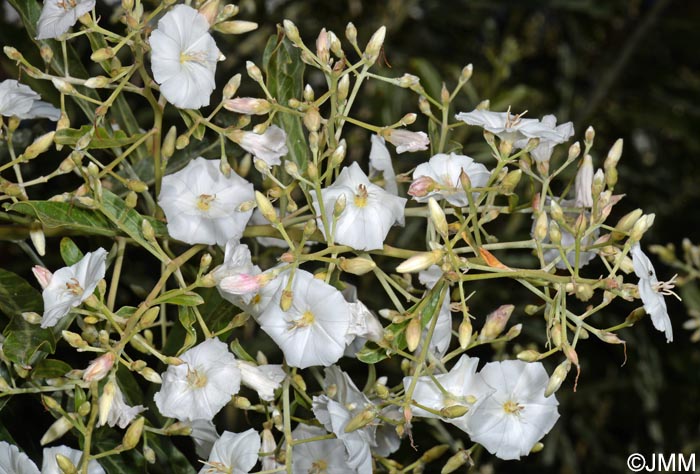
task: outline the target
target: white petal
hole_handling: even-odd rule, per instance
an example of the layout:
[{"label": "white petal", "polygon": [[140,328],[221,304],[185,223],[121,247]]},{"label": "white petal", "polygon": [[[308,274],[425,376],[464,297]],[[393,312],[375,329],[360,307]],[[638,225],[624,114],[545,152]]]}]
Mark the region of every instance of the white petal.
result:
[{"label": "white petal", "polygon": [[3,474],[39,474],[39,470],[26,454],[22,453],[17,447],[4,441],[0,441],[0,472]]}]

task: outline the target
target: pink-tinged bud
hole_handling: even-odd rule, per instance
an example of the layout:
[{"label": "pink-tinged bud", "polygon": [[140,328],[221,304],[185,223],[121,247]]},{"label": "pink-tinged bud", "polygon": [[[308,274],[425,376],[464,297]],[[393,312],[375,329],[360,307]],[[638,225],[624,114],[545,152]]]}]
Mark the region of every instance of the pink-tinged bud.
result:
[{"label": "pink-tinged bud", "polygon": [[396,151],[400,154],[406,152],[413,152],[427,149],[430,142],[426,133],[422,132],[414,132],[403,129],[389,129],[382,132],[381,135],[389,142],[396,146]]},{"label": "pink-tinged bud", "polygon": [[396,269],[397,273],[415,273],[426,269],[442,260],[444,254],[442,250],[437,249],[429,252],[424,252],[413,256],[401,263]]},{"label": "pink-tinged bud", "polygon": [[593,203],[592,188],[594,170],[591,156],[587,154],[584,157],[575,179],[575,186],[576,204],[585,207],[592,207]]},{"label": "pink-tinged bud", "polygon": [[271,104],[267,100],[247,97],[243,97],[239,98],[235,98],[224,101],[224,108],[231,111],[247,115],[264,115],[270,112],[271,108]]},{"label": "pink-tinged bud", "polygon": [[487,316],[486,321],[479,336],[479,341],[487,341],[492,340],[502,333],[514,309],[514,305],[502,305]]},{"label": "pink-tinged bud", "polygon": [[260,275],[242,274],[244,273],[226,277],[221,280],[219,287],[226,292],[238,295],[242,295],[258,291],[261,287],[260,280]]},{"label": "pink-tinged bud", "polygon": [[109,372],[113,366],[115,361],[115,353],[109,352],[93,360],[83,374],[83,380],[89,382],[98,381],[104,378]]},{"label": "pink-tinged bud", "polygon": [[325,28],[323,28],[317,38],[316,43],[317,55],[319,59],[322,64],[328,64],[330,59],[330,38]]},{"label": "pink-tinged bud", "polygon": [[43,290],[48,286],[52,278],[52,273],[46,268],[37,265],[32,268],[32,272]]},{"label": "pink-tinged bud", "polygon": [[428,176],[421,176],[412,182],[408,190],[408,194],[414,197],[424,197],[435,190],[437,183],[433,179]]},{"label": "pink-tinged bud", "polygon": [[219,11],[220,0],[207,0],[199,9],[199,13],[205,17],[210,26],[214,24]]}]

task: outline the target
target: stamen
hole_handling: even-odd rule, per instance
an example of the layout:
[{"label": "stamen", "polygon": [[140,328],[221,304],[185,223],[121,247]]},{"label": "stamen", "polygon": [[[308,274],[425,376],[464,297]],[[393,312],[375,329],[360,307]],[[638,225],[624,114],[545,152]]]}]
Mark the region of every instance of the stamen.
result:
[{"label": "stamen", "polygon": [[511,414],[519,415],[520,413],[524,408],[524,406],[520,405],[517,402],[510,400],[503,404],[503,408],[506,413]]},{"label": "stamen", "polygon": [[183,51],[180,55],[180,63],[183,64],[186,62],[193,62],[202,63],[206,62],[207,54],[205,51],[201,51],[189,52]]},{"label": "stamen", "polygon": [[195,370],[192,370],[188,365],[188,372],[186,378],[187,382],[190,387],[197,388],[201,388],[205,386],[207,382],[207,376]]},{"label": "stamen", "polygon": [[205,212],[209,210],[212,202],[216,199],[216,195],[201,194],[197,199],[197,206],[200,210]]},{"label": "stamen", "polygon": [[669,281],[665,282],[658,282],[652,285],[652,289],[658,293],[669,296],[674,296],[678,301],[682,301],[681,297],[671,289],[675,288],[675,285],[678,274],[675,274]]},{"label": "stamen", "polygon": [[67,289],[70,293],[71,293],[76,296],[80,296],[82,295],[84,291],[83,289],[76,278],[72,278],[65,284]]},{"label": "stamen", "polygon": [[358,187],[358,191],[354,198],[354,203],[356,207],[361,208],[366,206],[367,204],[368,192],[365,185],[361,184]]},{"label": "stamen", "polygon": [[300,318],[290,323],[290,331],[295,329],[307,327],[311,325],[315,322],[315,316],[310,310],[306,310]]}]

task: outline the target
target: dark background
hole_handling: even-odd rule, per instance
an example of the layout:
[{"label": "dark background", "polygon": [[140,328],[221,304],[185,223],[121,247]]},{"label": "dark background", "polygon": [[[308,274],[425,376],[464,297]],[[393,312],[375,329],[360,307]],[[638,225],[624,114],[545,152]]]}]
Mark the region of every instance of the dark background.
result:
[{"label": "dark background", "polygon": [[[219,47],[229,58],[216,70],[222,85],[234,72],[243,72],[246,59],[261,63],[261,52],[276,23],[287,17],[295,22],[309,46],[322,26],[334,31],[343,41],[346,22],[354,22],[361,46],[380,25],[388,26],[382,73],[399,76],[406,72],[418,75],[428,91],[436,95],[443,80],[452,88],[463,65],[474,63],[472,87],[457,100],[455,112],[472,110],[479,101],[490,98],[492,110],[528,111],[529,118],[554,113],[561,122],[573,120],[578,141],[589,124],[595,128],[594,164],[600,167],[609,147],[619,136],[626,142],[615,192],[627,194],[613,213],[611,220],[639,207],[656,215],[655,225],[646,235],[642,245],[674,243],[678,249],[684,236],[698,242],[700,183],[700,168],[697,164],[700,87],[700,3],[695,1],[592,1],[578,0],[526,1],[442,1],[392,0],[381,2],[355,0],[335,1],[241,1],[240,19],[258,21],[260,30],[240,37],[216,37]],[[497,472],[548,472],[571,473],[628,472],[625,463],[630,453],[700,453],[700,351],[681,324],[688,318],[686,307],[667,297],[676,342],[668,345],[647,319],[618,334],[627,342],[627,364],[620,348],[589,339],[578,347],[583,371],[575,394],[570,378],[558,393],[562,417],[545,440],[545,450],[518,463],[482,456],[481,463],[492,464]],[[370,123],[390,124],[407,112],[417,111],[416,95],[370,82],[358,113]],[[15,245],[0,242],[0,265],[27,275],[27,261]],[[9,25],[0,29],[0,42],[16,46],[24,52],[32,47],[22,29]],[[632,307],[614,304],[594,321],[602,327],[621,322]],[[357,130],[349,133],[351,159],[363,159],[367,152],[367,135]],[[478,132],[469,137],[463,128],[451,138],[479,157]],[[484,287],[474,304],[494,298],[509,302],[508,288]],[[397,167],[403,172],[428,157],[401,155]],[[653,258],[660,279],[667,280],[676,272]],[[11,64],[2,56],[0,76],[16,77]],[[416,439],[423,450],[432,444],[430,434]],[[683,292],[690,304],[697,289],[689,284]],[[536,325],[520,338],[541,338]],[[244,91],[255,92],[244,72]],[[56,95],[47,88],[40,92],[49,100]],[[426,129],[421,117],[412,130]],[[360,288],[368,299],[372,290]],[[101,4],[106,19],[110,8]]]}]

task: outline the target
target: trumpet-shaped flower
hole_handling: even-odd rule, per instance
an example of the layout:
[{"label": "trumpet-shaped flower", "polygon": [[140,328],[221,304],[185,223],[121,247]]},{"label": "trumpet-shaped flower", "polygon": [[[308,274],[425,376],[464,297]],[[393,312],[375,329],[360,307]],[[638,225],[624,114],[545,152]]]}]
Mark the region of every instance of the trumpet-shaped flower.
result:
[{"label": "trumpet-shaped flower", "polygon": [[[556,127],[556,118],[550,115],[545,117],[542,121],[532,118],[523,118],[522,114],[518,115],[511,114],[510,111],[504,112],[496,112],[485,110],[476,110],[467,113],[463,112],[456,115],[456,118],[470,125],[478,126],[498,136],[503,140],[513,143],[515,148],[525,148],[529,139],[536,138],[540,140],[540,144],[551,141],[553,144],[562,143],[574,134],[571,122]],[[544,156],[546,150],[542,150]]]},{"label": "trumpet-shaped flower", "polygon": [[491,453],[502,459],[519,459],[522,455],[527,455],[538,441],[549,432],[559,418],[558,403],[554,395],[546,398],[544,394],[549,378],[541,362],[529,363],[516,360],[508,360],[501,362],[493,362],[486,364],[480,373],[485,383],[496,391],[473,409],[467,419],[467,432],[473,441],[482,445]]},{"label": "trumpet-shaped flower", "polygon": [[[343,354],[345,347],[345,337],[349,327],[351,318],[350,309],[340,292],[333,287],[315,278],[310,273],[303,270],[297,270],[294,274],[291,288],[292,300],[291,305],[287,311],[280,309],[280,301],[284,292],[276,291],[264,310],[257,319],[262,328],[277,344],[283,352],[288,365],[301,368],[318,365],[328,366],[336,362]],[[272,292],[275,288],[280,289],[286,288],[290,274],[284,274],[263,289],[262,293]]]},{"label": "trumpet-shaped flower", "polygon": [[183,363],[179,365],[170,365],[163,375],[161,390],[154,395],[156,405],[163,415],[185,421],[189,421],[201,419],[210,420],[230,401],[231,397],[239,391],[241,378],[238,362],[225,344],[217,339],[208,339],[179,356]]},{"label": "trumpet-shaped flower", "polygon": [[[350,166],[344,168],[334,183],[329,187],[321,190],[321,196],[328,225],[333,227],[333,222],[334,209],[339,199],[345,201],[345,207],[339,215],[335,224],[333,233],[336,243],[346,245],[358,250],[371,250],[383,248],[383,243],[392,225],[396,224],[403,225],[404,219],[403,211],[406,203],[406,199],[392,195],[376,185],[372,184],[356,162]],[[328,238],[321,216],[319,196],[312,194],[313,204],[318,217],[318,225],[324,236]]]},{"label": "trumpet-shaped flower", "polygon": [[274,391],[279,388],[286,375],[281,365],[255,365],[246,361],[238,361],[238,366],[241,373],[241,382],[246,386],[256,391],[261,400],[270,401],[274,400]]},{"label": "trumpet-shaped flower", "polygon": [[[453,406],[462,406],[468,408],[467,413],[457,418],[443,417],[419,407],[412,407],[414,416],[429,418],[440,418],[444,421],[454,424],[467,433],[467,420],[473,410],[495,391],[488,386],[480,374],[476,373],[479,359],[463,355],[449,372],[431,377],[421,375],[415,383],[415,387],[412,398],[416,402],[422,406],[437,412]],[[414,377],[404,377],[403,384],[407,392],[414,381]]]},{"label": "trumpet-shaped flower", "polygon": [[[324,473],[329,474],[356,474],[359,470],[349,467],[344,443],[338,439],[322,439],[314,441],[294,445],[292,453],[292,474]],[[294,440],[301,440],[326,435],[326,431],[318,427],[299,424],[292,433]]]},{"label": "trumpet-shaped flower", "polygon": [[281,165],[281,158],[289,152],[286,143],[287,136],[283,129],[275,125],[270,125],[262,134],[246,131],[240,131],[230,132],[227,136],[240,145],[245,150],[257,158],[262,160],[269,166]]},{"label": "trumpet-shaped flower", "polygon": [[217,288],[221,296],[228,301],[239,306],[248,304],[255,294],[259,291],[261,287],[257,277],[261,274],[261,270],[257,265],[253,265],[251,255],[248,246],[239,242],[238,239],[230,239],[226,244],[224,260],[223,264],[214,270],[213,275],[217,284]]},{"label": "trumpet-shaped flower", "polygon": [[37,467],[26,454],[21,452],[17,447],[4,441],[0,441],[0,472],[9,474],[13,473],[24,474],[39,474],[39,471]]},{"label": "trumpet-shaped flower", "polygon": [[326,368],[324,382],[326,395],[313,398],[313,413],[328,431],[334,433],[344,444],[348,454],[347,466],[362,472],[371,472],[371,448],[376,446],[376,424],[370,423],[358,429],[346,431],[348,423],[363,412],[375,408],[372,403],[355,385],[348,375],[335,366]]},{"label": "trumpet-shaped flower", "polygon": [[[43,458],[41,474],[63,474],[64,470],[60,469],[55,456],[59,454],[67,458],[72,462],[74,466],[79,467],[83,452],[82,450],[78,450],[65,446],[56,446],[58,447],[45,448],[43,451]],[[104,468],[95,460],[91,460],[88,464],[88,474],[105,474]]]},{"label": "trumpet-shaped flower", "polygon": [[172,104],[180,108],[196,109],[209,105],[211,94],[215,88],[215,76],[216,64],[221,55],[212,36],[208,32],[210,26],[206,18],[196,10],[186,5],[177,5],[159,20],[158,27],[151,35],[149,40],[152,50],[151,60],[154,77],[164,97]]},{"label": "trumpet-shaped flower", "polygon": [[396,146],[396,152],[399,154],[406,152],[412,152],[426,150],[430,143],[428,136],[425,132],[415,132],[404,129],[389,129],[382,133],[383,137],[389,142]]},{"label": "trumpet-shaped flower", "polygon": [[[574,134],[574,128],[572,122],[568,122],[556,126],[557,118],[553,115],[547,115],[542,118],[540,123],[542,130],[547,131],[547,134],[540,132],[539,143],[535,148],[530,151],[530,154],[535,161],[541,162],[548,161],[551,157],[554,146],[568,141]],[[513,143],[515,148],[524,148],[528,145],[529,138],[524,138]],[[550,131],[554,131],[554,137],[549,133]]]},{"label": "trumpet-shaped flower", "polygon": [[259,434],[252,428],[242,433],[236,433],[225,431],[221,436],[214,444],[208,459],[204,466],[199,472],[199,474],[228,473],[233,474],[246,474],[254,467],[258,460],[258,454],[260,450],[261,442]]},{"label": "trumpet-shaped flower", "polygon": [[655,328],[660,331],[665,332],[667,342],[673,342],[673,332],[671,322],[663,294],[674,294],[670,291],[673,287],[673,282],[659,282],[656,276],[655,270],[650,260],[641,249],[640,245],[637,242],[631,249],[633,265],[635,273],[639,279],[638,287],[640,296],[644,305],[645,311],[651,316],[652,322]]},{"label": "trumpet-shaped flower", "polygon": [[95,7],[96,0],[44,0],[44,4],[37,25],[37,34],[36,39],[42,39],[57,38],[68,31],[77,21],[79,17],[89,12]]},{"label": "trumpet-shaped flower", "polygon": [[451,153],[434,155],[427,163],[423,163],[417,166],[413,174],[414,181],[411,185],[408,192],[417,202],[427,202],[430,197],[447,200],[450,204],[461,207],[468,205],[468,199],[461,182],[460,177],[463,172],[467,175],[471,183],[471,187],[476,188],[485,186],[488,181],[490,173],[484,165],[476,162],[470,157]]},{"label": "trumpet-shaped flower", "polygon": [[34,274],[41,278],[40,282],[47,283],[43,290],[44,312],[41,323],[41,328],[53,327],[74,308],[91,296],[99,282],[105,276],[107,251],[99,247],[97,251],[87,253],[78,263],[67,267],[63,267],[48,277],[46,269],[39,267],[34,267]]},{"label": "trumpet-shaped flower", "polygon": [[220,160],[209,160],[199,157],[192,161],[182,170],[164,177],[158,201],[164,212],[168,221],[168,233],[174,238],[190,244],[200,243],[225,245],[230,239],[240,239],[253,210],[239,210],[240,205],[254,199],[253,185],[239,176],[233,170],[228,178],[219,170]]},{"label": "trumpet-shaped flower", "polygon": [[60,110],[47,102],[41,101],[41,97],[29,87],[14,80],[9,79],[0,82],[0,115],[9,117],[13,116],[23,119],[28,119],[44,117],[56,122],[60,117]]}]

